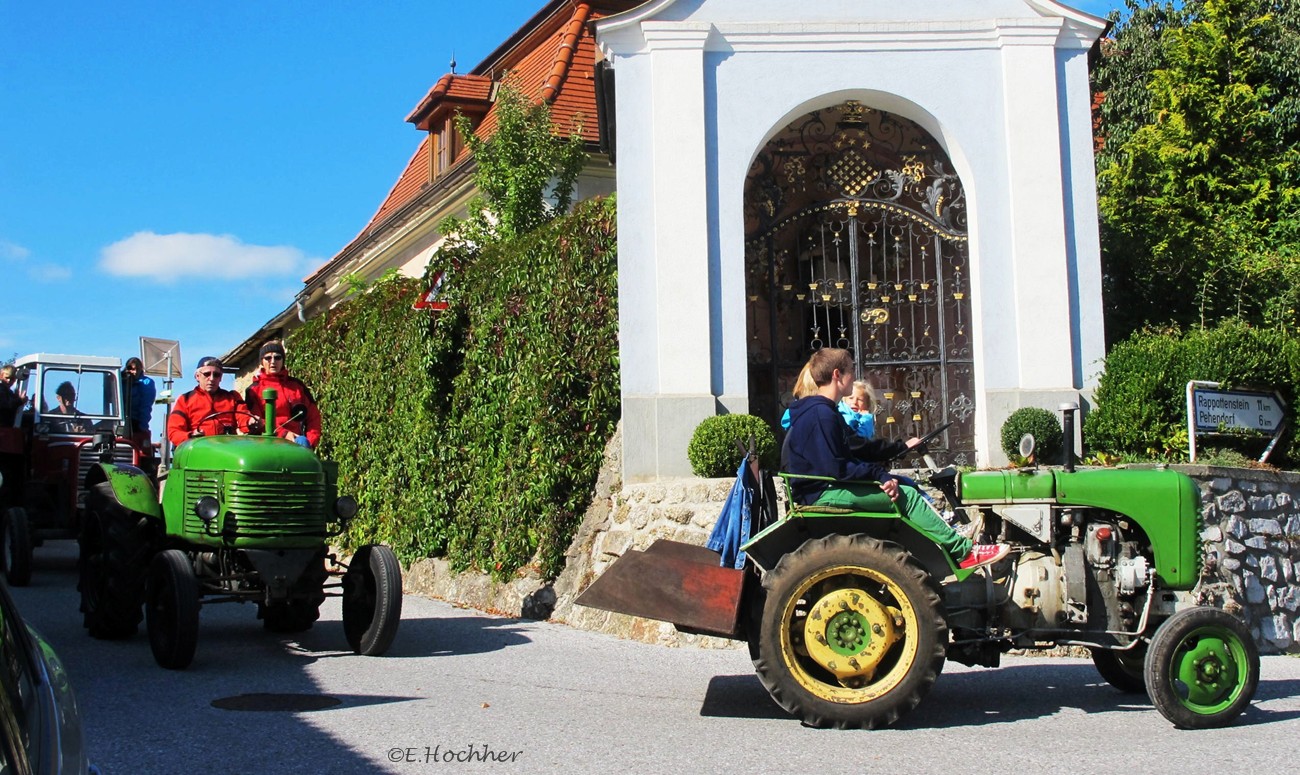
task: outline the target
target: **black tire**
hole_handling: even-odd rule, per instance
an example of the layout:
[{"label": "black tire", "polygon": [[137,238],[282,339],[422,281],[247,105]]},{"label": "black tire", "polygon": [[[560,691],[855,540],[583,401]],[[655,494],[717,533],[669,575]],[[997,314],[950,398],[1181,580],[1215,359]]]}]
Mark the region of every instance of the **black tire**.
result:
[{"label": "black tire", "polygon": [[1147,649],[1144,643],[1125,651],[1117,651],[1099,648],[1092,649],[1091,654],[1094,665],[1102,678],[1113,687],[1124,693],[1135,694],[1146,694],[1146,687],[1144,673],[1144,665]]},{"label": "black tire", "polygon": [[808,541],[784,557],[763,579],[766,595],[759,630],[758,658],[753,661],[760,680],[780,706],[812,727],[875,728],[890,725],[920,702],[942,670],[949,636],[938,587],[924,568],[900,546],[863,535],[834,535]]},{"label": "black tire", "polygon": [[1252,700],[1258,686],[1260,667],[1258,650],[1245,624],[1234,616],[1215,608],[1197,607],[1178,611],[1156,630],[1147,654],[1144,669],[1148,694],[1158,711],[1175,726],[1185,729],[1206,729],[1226,726],[1242,713]]},{"label": "black tire", "polygon": [[391,549],[382,545],[368,545],[360,548],[353,557],[343,578],[342,616],[344,629],[348,644],[358,655],[381,656],[390,647],[399,626],[402,603],[401,567]]},{"label": "black tire", "polygon": [[149,549],[147,535],[140,525],[140,518],[117,503],[109,483],[103,482],[94,486],[88,494],[86,512],[79,537],[78,586],[84,625],[92,637],[103,639],[123,639],[135,634],[141,621]]},{"label": "black tire", "polygon": [[295,584],[289,599],[265,603],[261,607],[260,613],[265,630],[276,633],[296,633],[309,630],[319,618],[319,609],[325,598],[324,585],[328,577],[325,567],[324,552],[318,557],[313,559]]},{"label": "black tire", "polygon": [[6,579],[11,586],[25,586],[30,583],[32,571],[33,544],[30,523],[26,510],[16,506],[5,510],[3,529],[0,539],[3,543],[3,547],[0,551],[0,561],[3,565]]},{"label": "black tire", "polygon": [[147,595],[147,621],[150,644],[156,662],[164,668],[178,670],[186,668],[191,664],[196,650],[199,618],[199,603],[198,584],[190,557],[180,550],[170,549],[157,554],[151,562]]}]

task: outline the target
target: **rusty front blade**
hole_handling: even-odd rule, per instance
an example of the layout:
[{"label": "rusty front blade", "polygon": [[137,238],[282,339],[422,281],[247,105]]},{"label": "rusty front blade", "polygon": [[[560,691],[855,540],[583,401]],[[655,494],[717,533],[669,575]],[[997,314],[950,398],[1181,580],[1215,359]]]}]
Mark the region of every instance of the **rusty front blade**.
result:
[{"label": "rusty front blade", "polygon": [[660,539],[644,551],[628,550],[574,600],[580,605],[673,623],[680,630],[739,639],[739,612],[745,571],[720,566],[718,553],[703,547]]}]

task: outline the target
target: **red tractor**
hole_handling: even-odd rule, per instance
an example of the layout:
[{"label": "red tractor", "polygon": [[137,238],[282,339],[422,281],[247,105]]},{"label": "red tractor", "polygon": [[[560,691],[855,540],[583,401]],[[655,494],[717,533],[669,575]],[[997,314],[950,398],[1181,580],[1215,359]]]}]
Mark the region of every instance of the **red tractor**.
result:
[{"label": "red tractor", "polygon": [[15,390],[25,392],[29,402],[0,431],[0,563],[10,585],[23,586],[30,582],[32,550],[46,539],[77,537],[86,497],[85,476],[98,461],[124,463],[148,469],[154,450],[132,442],[118,358],[39,353],[17,359],[14,364],[18,371]]}]

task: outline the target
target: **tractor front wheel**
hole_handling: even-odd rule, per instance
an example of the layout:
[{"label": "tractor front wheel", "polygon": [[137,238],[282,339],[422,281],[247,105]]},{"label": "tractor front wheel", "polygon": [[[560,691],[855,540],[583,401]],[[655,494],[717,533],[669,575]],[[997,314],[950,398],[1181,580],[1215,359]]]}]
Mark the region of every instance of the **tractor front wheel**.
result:
[{"label": "tractor front wheel", "polygon": [[93,486],[87,497],[87,509],[79,535],[78,586],[83,623],[92,637],[103,639],[121,639],[135,634],[142,617],[148,546],[147,537],[139,526],[138,517],[118,504],[109,483],[103,482]]},{"label": "tractor front wheel", "polygon": [[164,668],[178,670],[188,667],[196,652],[200,606],[197,580],[190,557],[180,550],[170,549],[159,553],[151,563],[147,595],[147,622],[150,644],[156,662]]},{"label": "tractor front wheel", "polygon": [[399,625],[402,603],[401,568],[392,550],[385,545],[368,545],[360,548],[353,557],[343,578],[342,616],[345,634],[350,647],[358,654],[370,656],[382,655],[390,647]]},{"label": "tractor front wheel", "polygon": [[902,547],[864,535],[834,535],[808,541],[782,559],[762,580],[766,593],[759,625],[756,673],[777,704],[812,727],[875,728],[890,725],[920,702],[942,670],[948,638],[939,591],[927,571]]},{"label": "tractor front wheel", "polygon": [[31,581],[33,546],[30,523],[26,510],[21,507],[11,507],[5,511],[0,539],[3,543],[3,547],[0,551],[0,560],[3,564],[7,582],[12,586],[25,586]]},{"label": "tractor front wheel", "polygon": [[1250,703],[1258,686],[1260,667],[1258,650],[1245,624],[1234,616],[1216,608],[1198,607],[1177,611],[1156,630],[1146,657],[1144,669],[1148,694],[1159,712],[1177,727],[1187,729],[1202,729],[1223,727],[1232,722]]}]

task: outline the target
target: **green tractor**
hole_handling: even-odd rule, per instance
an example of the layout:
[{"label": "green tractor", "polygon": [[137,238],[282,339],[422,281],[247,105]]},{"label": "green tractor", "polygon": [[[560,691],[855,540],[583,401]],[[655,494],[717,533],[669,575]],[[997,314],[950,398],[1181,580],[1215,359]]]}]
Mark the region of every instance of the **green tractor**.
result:
[{"label": "green tractor", "polygon": [[139,468],[121,464],[98,464],[87,475],[88,504],[79,539],[79,583],[84,626],[94,638],[130,638],[145,618],[153,655],[162,668],[185,669],[196,654],[200,605],[227,602],[254,603],[266,630],[282,634],[311,629],[328,592],[341,589],[343,626],[349,647],[361,655],[383,655],[392,643],[400,621],[402,599],[401,568],[391,549],[383,545],[363,545],[345,565],[330,550],[329,540],[341,534],[359,507],[354,497],[337,495],[337,465],[318,458],[311,450],[275,436],[275,390],[264,393],[267,412],[262,435],[216,435],[191,439],[177,449],[170,468],[154,482]]},{"label": "green tractor", "polygon": [[[754,496],[756,534],[740,547],[747,556],[743,570],[719,567],[718,554],[705,548],[660,540],[643,552],[628,551],[578,597],[579,604],[673,622],[679,630],[747,641],[757,675],[779,706],[814,727],[874,728],[891,724],[922,701],[949,658],[966,665],[997,667],[1001,654],[1013,649],[1040,650],[1066,646],[1087,648],[1101,677],[1121,692],[1146,693],[1165,718],[1182,729],[1226,726],[1250,704],[1259,682],[1259,652],[1244,622],[1225,611],[1201,604],[1200,488],[1189,477],[1169,469],[1075,469],[1069,452],[1063,467],[957,473],[950,467],[930,479],[974,533],[1012,544],[1012,554],[992,566],[962,570],[899,513],[857,513],[839,509],[797,506],[780,515],[772,487]],[[1066,410],[1066,439],[1073,438],[1073,407]],[[1032,439],[1021,450],[1032,455]]]}]

